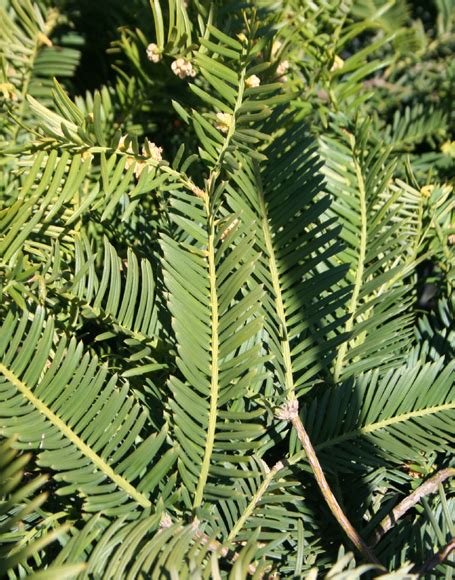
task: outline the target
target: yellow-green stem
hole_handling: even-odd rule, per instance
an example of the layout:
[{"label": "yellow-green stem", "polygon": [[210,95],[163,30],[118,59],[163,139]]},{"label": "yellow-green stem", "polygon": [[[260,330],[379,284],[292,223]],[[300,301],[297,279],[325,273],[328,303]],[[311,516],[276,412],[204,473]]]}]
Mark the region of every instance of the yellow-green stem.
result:
[{"label": "yellow-green stem", "polygon": [[260,501],[275,476],[284,466],[283,462],[278,461],[268,473],[249,503],[246,509],[245,509],[235,525],[230,532],[226,542],[228,544],[234,540],[243,527],[245,523],[252,514],[259,501]]},{"label": "yellow-green stem", "polygon": [[[354,165],[359,188],[360,208],[360,222],[359,255],[356,267],[356,271],[353,290],[348,309],[349,317],[345,325],[345,332],[349,334],[353,328],[355,320],[355,316],[358,306],[359,295],[363,282],[367,242],[367,217],[366,194],[365,185],[361,168],[356,158],[354,156]],[[341,377],[344,363],[349,343],[349,339],[340,346],[336,360],[334,370],[334,380],[336,384]]]},{"label": "yellow-green stem", "polygon": [[278,269],[275,257],[271,234],[267,218],[267,212],[263,192],[259,191],[259,200],[260,210],[262,217],[262,225],[265,243],[269,259],[269,266],[274,293],[276,310],[280,331],[282,336],[281,341],[281,345],[285,375],[285,384],[286,396],[288,400],[296,399],[292,368],[291,350],[288,337],[284,305],[280,283]]},{"label": "yellow-green stem", "polygon": [[413,419],[417,419],[424,416],[450,410],[455,408],[455,402],[451,402],[440,405],[410,412],[402,415],[398,415],[366,426],[346,433],[323,443],[317,446],[318,451],[341,443],[354,437],[364,434],[376,431],[397,423],[409,421]]},{"label": "yellow-green stem", "polygon": [[199,507],[202,501],[204,490],[208,477],[215,438],[218,406],[219,388],[219,363],[218,302],[216,281],[215,249],[214,245],[215,231],[213,218],[211,218],[209,226],[210,228],[207,253],[211,308],[211,370],[210,403],[206,442],[203,460],[195,495],[193,506],[195,508]]},{"label": "yellow-green stem", "polygon": [[208,478],[216,433],[216,425],[218,413],[219,385],[219,355],[218,304],[215,255],[216,251],[215,244],[215,212],[211,204],[211,197],[216,189],[216,183],[221,173],[223,158],[229,146],[235,131],[235,117],[243,102],[246,69],[244,66],[239,77],[239,89],[231,123],[216,162],[210,173],[207,183],[208,194],[205,203],[209,232],[207,249],[208,271],[211,306],[211,377],[209,414],[204,455],[193,502],[193,508],[199,507],[202,503],[204,491]]}]

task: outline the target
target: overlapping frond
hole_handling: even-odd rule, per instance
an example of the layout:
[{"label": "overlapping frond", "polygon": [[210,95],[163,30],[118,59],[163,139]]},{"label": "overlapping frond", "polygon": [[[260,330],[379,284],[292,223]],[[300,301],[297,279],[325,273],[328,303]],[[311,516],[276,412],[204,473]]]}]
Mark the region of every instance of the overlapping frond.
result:
[{"label": "overlapping frond", "polygon": [[[83,353],[83,346],[74,339],[55,338],[53,318],[46,319],[44,309],[37,309],[30,324],[27,311],[20,318],[11,313],[6,317],[1,333],[1,394],[0,431],[7,436],[16,433],[22,445],[37,450],[39,464],[55,471],[55,479],[62,483],[58,493],[67,494],[79,493],[84,499],[85,510],[109,513],[128,513],[134,504],[148,509],[151,505],[149,495],[159,484],[175,460],[175,451],[163,448],[166,436],[166,428],[147,436],[146,424],[148,414],[130,394],[127,382],[120,382],[116,376],[109,377],[107,368],[99,365],[98,360]],[[161,460],[156,456],[159,451],[162,455]]]},{"label": "overlapping frond", "polygon": [[239,155],[263,160],[264,156],[258,150],[260,144],[268,136],[255,128],[254,123],[267,118],[271,113],[273,107],[280,103],[288,100],[289,96],[281,93],[282,83],[270,82],[271,63],[260,57],[268,42],[267,36],[258,36],[256,21],[245,20],[247,29],[241,41],[232,38],[211,24],[207,26],[207,34],[200,38],[201,45],[193,60],[205,82],[192,82],[189,87],[205,104],[210,110],[203,115],[194,109],[189,113],[178,103],[174,104],[178,112],[186,122],[191,122],[200,143],[200,155],[212,170],[219,171],[220,164],[227,163],[229,167],[237,167]]},{"label": "overlapping frond", "polygon": [[[262,100],[254,97],[276,91],[275,87],[248,87],[248,78],[265,67],[254,68],[252,63],[264,41],[258,38],[253,44],[255,26],[247,22],[248,34],[242,43],[227,36],[213,26],[207,27],[214,40],[201,39],[202,47],[195,56],[195,63],[217,97],[193,84],[191,89],[214,110],[204,115],[192,110],[191,119],[201,145],[199,153],[210,169],[205,188],[189,187],[191,192],[175,189],[169,201],[169,216],[179,241],[163,234],[162,240],[164,280],[169,292],[168,304],[172,317],[178,355],[176,363],[186,382],[175,376],[169,381],[173,397],[171,404],[176,436],[181,446],[179,466],[182,478],[192,496],[193,507],[199,507],[204,497],[214,498],[232,495],[232,479],[252,476],[248,471],[236,468],[235,464],[248,461],[252,451],[260,446],[259,438],[266,432],[258,420],[264,412],[254,401],[264,377],[262,348],[258,338],[262,328],[262,318],[259,313],[263,290],[259,285],[250,285],[251,276],[256,264],[255,231],[242,215],[231,211],[225,185],[220,180],[226,166],[237,166],[240,157],[264,158],[250,144],[256,144],[265,135],[247,129],[252,121],[270,114],[270,106],[280,101],[280,96]],[[185,120],[189,120],[185,111],[177,106]],[[187,410],[191,404],[196,412],[190,415]]]},{"label": "overlapping frond", "polygon": [[62,219],[62,215],[77,194],[90,168],[90,160],[83,160],[79,154],[72,158],[64,151],[60,157],[56,151],[52,151],[48,156],[45,152],[40,152],[33,161],[19,188],[13,181],[7,206],[2,212],[1,216],[0,229],[2,236],[0,248],[0,255],[3,262],[7,263],[16,252],[26,246],[33,247],[33,242],[40,242],[44,236],[48,238],[47,242],[50,246],[50,239],[63,235],[66,220]]},{"label": "overlapping frond", "polygon": [[112,145],[115,135],[114,127],[108,123],[113,120],[113,106],[108,89],[104,88],[100,91],[95,91],[93,95],[87,94],[85,99],[78,97],[74,103],[57,80],[53,80],[52,103],[43,103],[29,94],[28,99],[29,105],[34,114],[37,121],[37,128],[42,135],[38,141],[43,145],[56,145],[53,142],[78,150],[85,150],[89,147],[99,147],[98,152]]},{"label": "overlapping frond", "polygon": [[[62,537],[69,526],[59,526],[45,534],[40,534],[37,529],[33,530],[33,518],[37,519],[39,524],[38,508],[46,501],[47,493],[35,494],[45,483],[47,478],[44,474],[24,483],[24,469],[30,459],[30,454],[19,455],[14,448],[14,438],[0,442],[0,573],[4,578],[23,572],[30,576],[34,573],[35,562],[40,560],[39,555],[47,546]],[[74,578],[85,569],[85,564],[54,564],[46,569],[47,577],[58,578]]]},{"label": "overlapping frond", "polygon": [[[74,246],[65,249],[56,244],[43,279],[48,304],[60,306],[69,310],[81,326],[89,324],[97,342],[118,338],[123,341],[127,358],[121,355],[121,360],[128,365],[121,376],[128,377],[164,370],[169,366],[172,343],[166,328],[160,321],[160,314],[165,306],[157,304],[156,275],[150,261],[143,257],[139,258],[129,247],[124,260],[120,258],[113,245],[105,237],[103,249],[95,250],[86,236],[77,234],[74,238]],[[115,364],[121,361],[117,357]]]},{"label": "overlapping frond", "polygon": [[[449,180],[453,146],[446,103],[451,102],[453,71],[446,58],[452,43],[450,0],[438,1],[439,22],[417,21],[407,0],[253,0],[246,5],[239,2],[131,1],[125,9],[130,25],[121,28],[110,50],[115,62],[104,87],[73,97],[92,83],[61,84],[49,75],[72,76],[78,54],[50,44],[82,24],[71,3],[68,20],[48,8],[49,0],[0,0],[6,20],[0,24],[0,98],[10,116],[0,120],[6,155],[1,164],[0,263],[3,326],[0,330],[0,436],[16,435],[15,447],[33,451],[31,470],[50,473],[51,504],[36,512],[8,507],[9,539],[20,540],[33,557],[9,576],[53,572],[46,566],[87,565],[81,578],[220,578],[305,577],[359,578],[378,571],[336,551],[344,530],[368,560],[399,570],[389,577],[406,578],[454,536],[449,485],[419,504],[375,545],[375,554],[363,543],[400,498],[451,461],[454,379],[451,303],[438,300],[453,288],[453,204]],[[28,541],[69,517],[76,523],[59,537],[63,549],[36,550]],[[424,304],[428,277],[416,265],[432,260],[437,296]],[[116,0],[111,9],[120,25],[121,4]]]},{"label": "overlapping frond", "polygon": [[346,298],[347,289],[336,290],[336,285],[345,274],[344,266],[331,266],[330,259],[339,252],[338,229],[326,215],[330,202],[328,196],[322,195],[321,164],[312,141],[300,127],[294,127],[281,136],[266,150],[268,161],[261,175],[252,165],[234,173],[235,185],[229,185],[234,210],[243,213],[248,221],[256,220],[260,227],[256,237],[261,256],[255,275],[268,293],[262,302],[267,333],[265,337],[266,347],[273,356],[273,366],[278,381],[277,396],[301,394],[307,389],[316,375],[330,365],[334,347],[340,339],[337,332],[341,323],[339,310]]},{"label": "overlapping frond", "polygon": [[[73,234],[87,214],[101,212],[101,221],[106,222],[115,214],[125,219],[132,214],[143,197],[161,186],[163,191],[172,189],[173,176],[157,171],[156,162],[148,165],[139,175],[136,168],[136,161],[120,151],[107,156],[103,153],[95,163],[91,155],[58,151],[57,147],[48,152],[42,151],[30,160],[25,172],[12,177],[3,201],[5,206],[0,215],[0,257],[8,282],[3,289],[22,307],[21,295],[31,293],[25,281],[32,281],[36,268],[36,260],[44,263],[54,240],[62,240]],[[159,209],[149,210],[158,219]],[[100,161],[99,175],[96,165]]]},{"label": "overlapping frond", "polygon": [[251,534],[247,541],[236,550],[227,550],[217,539],[218,529],[202,524],[197,519],[187,525],[178,520],[173,521],[169,514],[163,513],[138,519],[133,523],[124,518],[119,518],[110,525],[104,518],[92,518],[81,531],[71,538],[57,557],[56,564],[69,558],[78,559],[86,563],[85,572],[79,576],[81,580],[97,577],[113,579],[122,576],[133,580],[145,577],[156,579],[168,576],[188,578],[192,577],[207,578],[212,577],[245,578],[249,576],[258,577],[273,566],[264,557],[262,546],[257,539],[257,533]]},{"label": "overlapping frond", "polygon": [[346,246],[338,258],[349,265],[348,280],[353,286],[348,308],[349,317],[344,328],[351,336],[349,341],[339,347],[334,366],[334,381],[369,369],[399,365],[412,338],[413,328],[412,297],[412,281],[409,277],[418,262],[419,246],[421,239],[421,225],[414,198],[406,189],[393,185],[392,178],[394,163],[388,160],[388,152],[373,147],[368,153],[364,145],[368,135],[368,125],[364,124],[355,135],[347,130],[339,131],[336,137],[327,136],[321,139],[321,150],[326,163],[324,168],[328,190],[333,194],[333,202],[330,211],[338,217],[343,226],[340,234]]},{"label": "overlapping frond", "polygon": [[269,468],[262,459],[254,459],[252,467],[259,473],[254,477],[235,481],[236,496],[220,501],[214,513],[214,521],[218,524],[225,547],[233,549],[237,545],[245,542],[258,530],[257,540],[261,548],[258,552],[258,556],[264,556],[268,561],[273,562],[282,575],[298,577],[310,569],[312,558],[323,552],[311,507],[305,503],[305,491],[299,478],[293,474],[291,469],[279,462]]},{"label": "overlapping frond", "polygon": [[416,334],[418,342],[416,346],[416,354],[423,360],[436,360],[443,356],[449,360],[454,358],[455,354],[455,329],[453,326],[453,322],[455,315],[455,297],[449,299],[442,299],[439,303],[436,312],[429,312],[418,320],[416,328]]},{"label": "overlapping frond", "polygon": [[383,136],[384,140],[392,145],[395,149],[402,150],[414,149],[423,141],[444,133],[447,128],[448,122],[447,112],[441,109],[425,107],[422,103],[412,107],[408,106],[402,111],[397,110],[393,117],[392,123],[386,127]]},{"label": "overlapping frond", "polygon": [[[0,83],[8,85],[7,94],[9,98],[5,104],[10,113],[21,123],[26,119],[31,121],[27,105],[26,97],[31,94],[49,103],[53,77],[57,75],[61,78],[72,77],[79,62],[80,56],[79,50],[66,46],[54,46],[50,37],[59,20],[58,10],[46,10],[29,0],[10,0],[10,10],[3,6],[0,9],[0,18],[2,25],[0,29]],[[21,127],[16,125],[12,133],[6,133],[6,143],[15,144]]]},{"label": "overlapping frond", "polygon": [[[204,494],[211,498],[232,493],[228,487],[220,483],[224,477],[241,477],[248,474],[233,467],[234,462],[248,460],[248,454],[261,443],[256,440],[265,432],[258,420],[264,411],[248,401],[256,396],[262,379],[262,368],[261,346],[256,339],[262,325],[259,307],[263,292],[259,286],[249,292],[248,283],[256,262],[250,225],[238,221],[235,215],[217,222],[206,214],[206,208],[202,199],[182,193],[170,201],[171,210],[170,217],[186,235],[186,241],[176,242],[166,234],[162,236],[164,280],[169,292],[168,305],[172,315],[178,355],[175,363],[186,381],[174,377],[170,379],[171,403],[176,436],[181,446],[180,463],[181,475],[190,492],[195,494],[194,503],[198,507]],[[203,228],[208,221],[208,231]]]},{"label": "overlapping frond", "polygon": [[12,300],[21,308],[26,308],[25,299],[36,300],[38,288],[38,301],[43,302],[45,295],[45,288],[43,284],[43,268],[49,255],[53,240],[62,239],[71,231],[69,223],[73,217],[81,214],[77,201],[80,192],[89,175],[91,168],[90,159],[83,160],[79,154],[72,157],[65,151],[60,156],[56,150],[49,153],[39,152],[34,159],[28,159],[26,171],[10,176],[3,202],[4,207],[0,213],[0,266],[4,274],[2,289],[2,295]]},{"label": "overlapping frond", "polygon": [[388,462],[400,462],[418,460],[420,453],[434,451],[449,451],[453,445],[453,423],[455,411],[455,367],[452,361],[447,364],[441,357],[436,363],[405,364],[380,376],[379,371],[371,371],[356,379],[348,379],[339,387],[327,391],[302,410],[302,418],[321,458],[334,469],[351,472],[367,465],[382,465]]},{"label": "overlapping frond", "polygon": [[[145,343],[156,343],[158,339],[159,325],[157,307],[155,300],[155,278],[150,261],[145,258],[139,259],[132,250],[128,247],[126,258],[122,260],[109,240],[104,237],[104,250],[100,256],[93,252],[87,237],[75,237],[75,265],[69,281],[62,277],[61,266],[56,271],[52,270],[49,277],[48,287],[69,300],[74,301],[80,306],[83,317],[96,318],[112,327],[112,331],[105,332],[101,338],[109,338],[113,336],[112,332],[121,332]],[[54,263],[60,264],[61,258],[57,249],[54,256]],[[102,270],[98,273],[96,265],[102,263]]]}]

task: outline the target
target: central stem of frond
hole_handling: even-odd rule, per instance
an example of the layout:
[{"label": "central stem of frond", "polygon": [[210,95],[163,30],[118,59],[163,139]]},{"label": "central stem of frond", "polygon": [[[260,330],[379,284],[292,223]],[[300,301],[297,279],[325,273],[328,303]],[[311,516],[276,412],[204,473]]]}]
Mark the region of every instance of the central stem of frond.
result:
[{"label": "central stem of frond", "polygon": [[200,473],[193,505],[195,509],[201,505],[205,486],[208,478],[215,437],[219,394],[219,321],[217,287],[215,256],[215,229],[213,216],[209,220],[209,232],[207,253],[211,311],[211,378],[209,415],[205,449],[201,471]]}]

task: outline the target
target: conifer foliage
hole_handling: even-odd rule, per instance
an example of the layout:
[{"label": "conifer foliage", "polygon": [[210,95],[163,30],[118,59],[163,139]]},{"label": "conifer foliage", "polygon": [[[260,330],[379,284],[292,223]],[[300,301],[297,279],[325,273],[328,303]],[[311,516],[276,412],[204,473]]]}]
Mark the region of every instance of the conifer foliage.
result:
[{"label": "conifer foliage", "polygon": [[452,578],[455,552],[454,445],[454,186],[455,0],[410,1],[358,0],[140,0],[91,3],[66,0],[0,0],[0,326],[0,576],[6,578],[375,578]]}]

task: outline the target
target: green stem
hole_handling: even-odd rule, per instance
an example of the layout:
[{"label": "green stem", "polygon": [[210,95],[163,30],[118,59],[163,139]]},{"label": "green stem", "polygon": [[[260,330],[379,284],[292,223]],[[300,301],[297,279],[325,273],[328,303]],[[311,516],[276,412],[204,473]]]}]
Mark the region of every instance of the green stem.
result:
[{"label": "green stem", "polygon": [[[246,70],[245,65],[240,72],[238,93],[230,125],[224,142],[214,166],[211,171],[207,181],[207,195],[205,203],[209,232],[207,249],[208,271],[211,307],[211,369],[210,402],[208,422],[204,455],[196,489],[193,505],[194,510],[202,504],[204,491],[208,478],[214,446],[218,413],[219,387],[219,321],[216,266],[215,227],[215,216],[216,210],[211,203],[211,199],[216,189],[216,183],[221,173],[223,166],[223,159],[235,132],[235,117],[243,102]],[[175,170],[165,169],[169,173]]]},{"label": "green stem", "polygon": [[285,387],[287,399],[291,400],[296,398],[292,369],[292,365],[291,350],[288,336],[285,311],[279,277],[278,269],[273,246],[272,237],[267,218],[267,212],[262,187],[259,191],[259,204],[262,217],[262,226],[265,243],[269,260],[269,267],[274,294],[277,317],[280,326],[281,340],[281,347],[283,358],[283,364],[285,372]]},{"label": "green stem", "polygon": [[[357,264],[353,290],[348,309],[349,317],[345,325],[345,332],[349,334],[353,330],[360,292],[363,282],[365,264],[367,241],[367,217],[366,194],[364,179],[360,165],[354,156],[354,164],[359,188],[360,208],[360,219],[361,225],[359,243],[359,256]],[[346,355],[349,345],[349,338],[340,347],[336,360],[334,370],[334,382],[336,383],[340,380]]]},{"label": "green stem", "polygon": [[219,390],[219,335],[218,302],[216,280],[215,248],[214,243],[215,234],[214,221],[212,217],[210,220],[210,230],[208,242],[208,270],[210,290],[211,310],[211,373],[210,404],[208,424],[204,456],[200,473],[193,505],[194,508],[199,507],[202,502],[204,490],[208,477],[213,450],[216,430]]},{"label": "green stem", "polygon": [[245,523],[252,514],[258,503],[262,498],[276,474],[279,471],[284,468],[284,463],[279,460],[267,474],[264,480],[254,495],[246,508],[231,531],[226,541],[227,544],[232,543],[243,527]]},{"label": "green stem", "polygon": [[455,402],[452,402],[441,405],[427,408],[397,416],[371,424],[365,427],[355,430],[349,432],[316,446],[318,451],[334,446],[352,438],[357,437],[363,434],[370,433],[384,428],[397,423],[404,422],[422,417],[430,414],[434,414],[445,411],[450,410],[455,408]]}]

